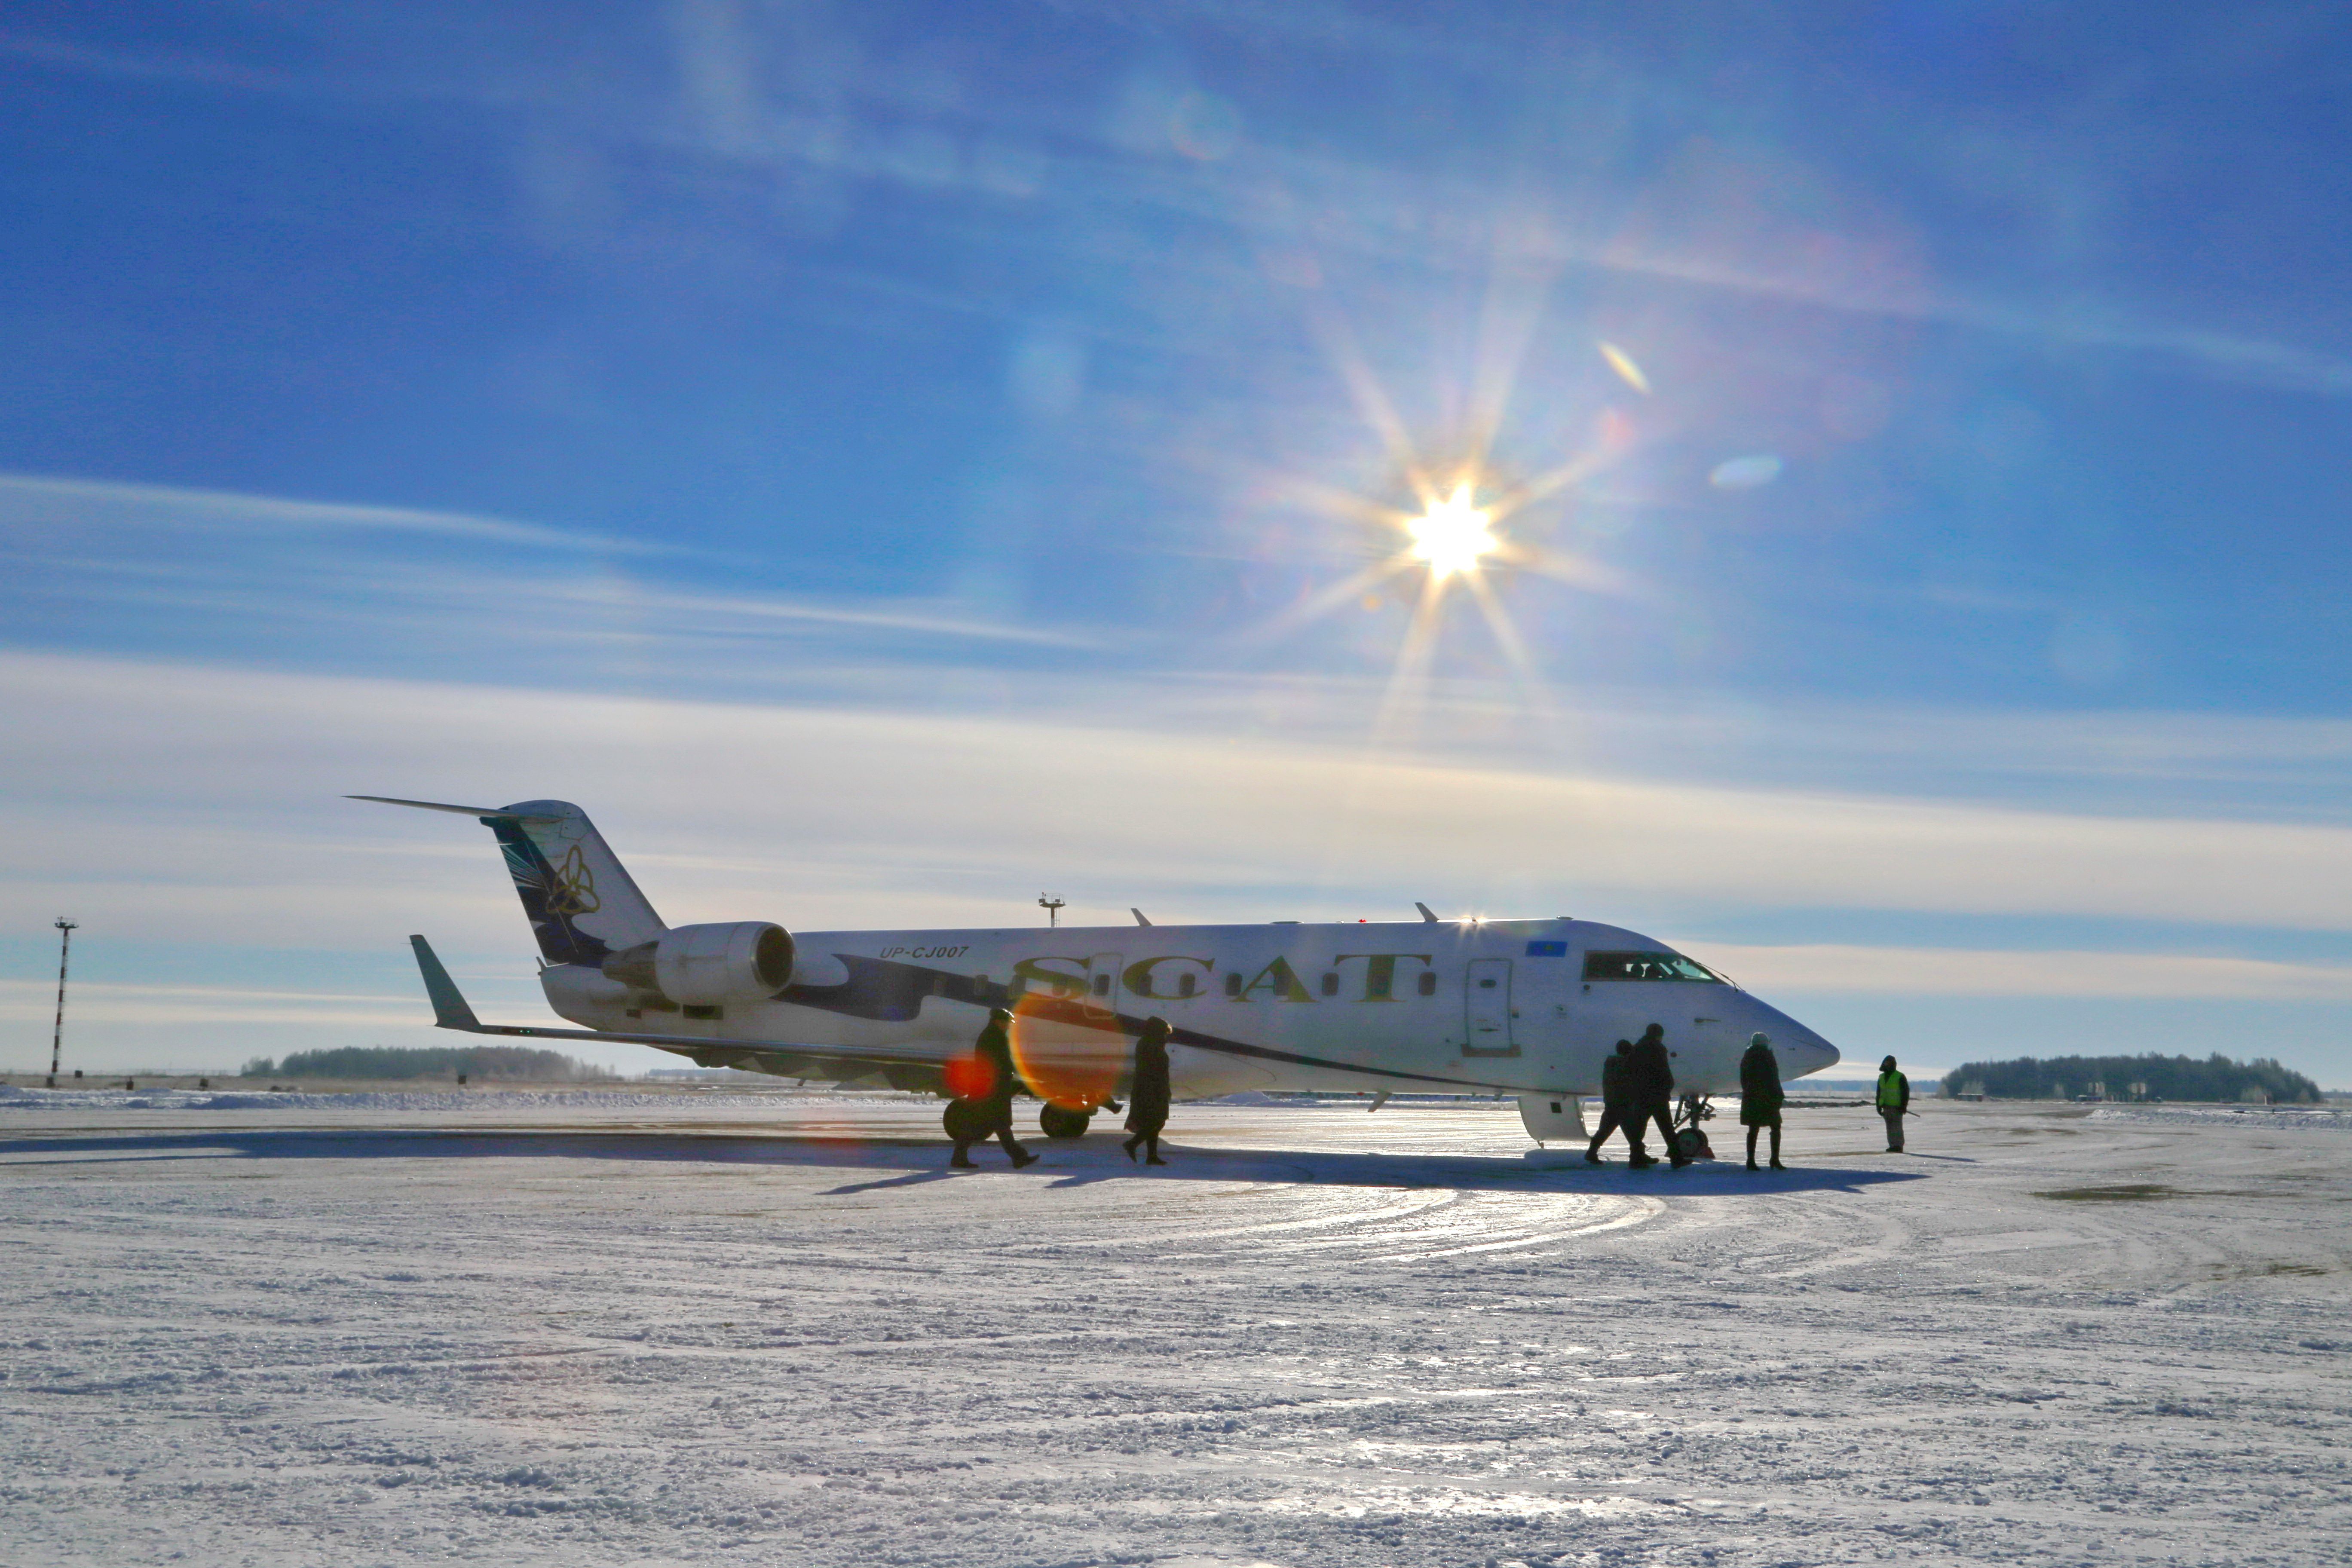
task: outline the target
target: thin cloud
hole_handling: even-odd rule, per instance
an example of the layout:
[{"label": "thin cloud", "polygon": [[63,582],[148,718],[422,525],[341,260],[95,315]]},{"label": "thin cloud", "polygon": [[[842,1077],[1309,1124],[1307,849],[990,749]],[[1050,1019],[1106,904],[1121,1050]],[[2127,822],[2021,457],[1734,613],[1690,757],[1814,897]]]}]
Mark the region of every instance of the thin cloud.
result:
[{"label": "thin cloud", "polygon": [[37,526],[65,522],[79,529],[169,521],[174,527],[192,526],[242,532],[278,531],[390,532],[617,554],[663,554],[677,552],[670,546],[478,515],[425,510],[325,502],[254,494],[21,474],[0,474],[0,522]]},{"label": "thin cloud", "polygon": [[[1519,913],[1557,913],[1570,889],[1579,915],[1665,899],[1725,910],[1867,909],[2114,918],[2203,924],[2352,931],[2352,829],[2188,816],[2112,816],[1888,796],[1612,778],[1526,767],[1360,763],[1354,749],[1276,734],[1207,738],[1141,723],[1088,722],[1013,706],[968,712],[720,703],[14,656],[0,658],[19,777],[44,781],[39,796],[20,795],[4,866],[70,875],[32,805],[88,816],[89,800],[126,802],[70,837],[88,875],[156,876],[184,857],[190,818],[285,841],[277,858],[341,907],[356,891],[315,840],[442,844],[415,826],[353,821],[332,798],[351,791],[493,800],[556,794],[635,826],[630,840],[648,850],[775,867],[774,885],[727,879],[754,914],[796,925],[835,923],[793,879],[803,859],[857,868],[876,884],[955,896],[1057,876],[1116,910],[1139,897],[1253,919],[1276,901],[1304,914],[1379,915],[1411,895]],[[692,759],[690,785],[672,774],[669,759]]]},{"label": "thin cloud", "polygon": [[[642,658],[664,641],[703,648],[717,641],[753,646],[793,626],[1076,649],[1100,647],[1104,639],[1087,629],[988,621],[937,601],[828,602],[746,592],[711,593],[625,574],[614,557],[691,554],[663,545],[478,515],[38,476],[0,474],[0,540],[20,569],[18,594],[170,613],[184,632],[194,618],[209,617],[227,629],[295,621],[331,629],[340,645],[363,626],[439,645],[620,641]],[[474,554],[435,558],[413,547],[421,539],[478,548]],[[515,570],[494,552],[501,548],[534,551],[526,569]],[[315,551],[291,552],[280,542],[289,535],[315,540]],[[52,548],[58,540],[72,541],[70,554]],[[264,547],[236,554],[240,540]]]},{"label": "thin cloud", "polygon": [[2074,998],[2326,1003],[2352,1002],[2352,965],[2276,962],[2199,953],[2069,950],[2032,951],[1844,945],[1762,945],[1692,942],[1679,946],[1753,989],[1830,994],[1880,994],[1951,997]]}]

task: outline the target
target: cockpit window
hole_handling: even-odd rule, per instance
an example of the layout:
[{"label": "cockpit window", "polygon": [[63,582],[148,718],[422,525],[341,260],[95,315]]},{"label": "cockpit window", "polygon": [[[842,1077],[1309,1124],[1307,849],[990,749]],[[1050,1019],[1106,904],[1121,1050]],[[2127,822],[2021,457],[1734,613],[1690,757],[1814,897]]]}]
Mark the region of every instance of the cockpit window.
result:
[{"label": "cockpit window", "polygon": [[1591,952],[1586,954],[1582,978],[1586,981],[1678,981],[1722,984],[1722,979],[1696,961],[1676,953],[1658,952]]}]

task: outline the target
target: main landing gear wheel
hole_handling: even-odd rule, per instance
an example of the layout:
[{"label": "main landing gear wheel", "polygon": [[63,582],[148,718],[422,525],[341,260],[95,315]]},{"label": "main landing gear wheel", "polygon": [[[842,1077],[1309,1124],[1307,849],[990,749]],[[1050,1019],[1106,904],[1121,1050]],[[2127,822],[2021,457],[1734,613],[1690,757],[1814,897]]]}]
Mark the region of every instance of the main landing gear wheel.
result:
[{"label": "main landing gear wheel", "polygon": [[945,1108],[942,1118],[943,1129],[951,1141],[961,1143],[978,1142],[989,1136],[992,1131],[985,1113],[976,1102],[963,1100],[953,1100]]},{"label": "main landing gear wheel", "polygon": [[1045,1136],[1054,1139],[1074,1139],[1083,1136],[1087,1131],[1092,1112],[1072,1110],[1049,1102],[1042,1108],[1039,1118],[1040,1131]]}]

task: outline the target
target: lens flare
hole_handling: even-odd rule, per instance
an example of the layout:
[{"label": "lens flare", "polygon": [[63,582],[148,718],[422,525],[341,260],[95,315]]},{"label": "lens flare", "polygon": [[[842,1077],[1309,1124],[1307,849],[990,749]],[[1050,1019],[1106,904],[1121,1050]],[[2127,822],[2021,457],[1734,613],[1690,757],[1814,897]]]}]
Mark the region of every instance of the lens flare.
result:
[{"label": "lens flare", "polygon": [[1090,1111],[1112,1096],[1131,1050],[1122,1023],[1114,1009],[1097,1005],[1073,985],[1066,995],[1033,990],[1014,1004],[1010,1040],[1014,1064],[1023,1079],[1044,1100],[1067,1110]]},{"label": "lens flare", "polygon": [[1447,499],[1431,505],[1423,514],[1405,525],[1413,542],[1412,556],[1426,563],[1433,575],[1440,579],[1475,571],[1484,557],[1500,549],[1500,542],[1491,531],[1489,513],[1472,504],[1469,485],[1462,484]]}]

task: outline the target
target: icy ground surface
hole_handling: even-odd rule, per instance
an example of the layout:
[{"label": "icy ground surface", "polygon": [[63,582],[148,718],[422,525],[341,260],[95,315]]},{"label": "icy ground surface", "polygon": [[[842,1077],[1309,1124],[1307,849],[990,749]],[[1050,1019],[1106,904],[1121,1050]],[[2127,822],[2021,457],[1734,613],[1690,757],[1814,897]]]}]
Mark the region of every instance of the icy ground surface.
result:
[{"label": "icy ground surface", "polygon": [[948,1173],[932,1108],[885,1100],[597,1104],[584,1095],[560,1104],[145,1108],[19,1100],[0,1108],[0,1563],[361,1565],[454,1560],[506,1564],[1321,1564],[2317,1563],[2347,1561],[2352,1445],[2352,1138],[2263,1112],[2200,1117],[1993,1104],[1926,1106],[1906,1156],[1886,1156],[1866,1109],[1793,1112],[1787,1173],[1603,1170],[1528,1158],[1514,1109],[1179,1107],[1171,1167],[1132,1168],[1105,1130],[1016,1174],[991,1150],[978,1173]]}]

